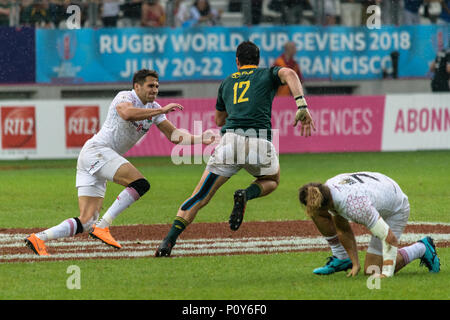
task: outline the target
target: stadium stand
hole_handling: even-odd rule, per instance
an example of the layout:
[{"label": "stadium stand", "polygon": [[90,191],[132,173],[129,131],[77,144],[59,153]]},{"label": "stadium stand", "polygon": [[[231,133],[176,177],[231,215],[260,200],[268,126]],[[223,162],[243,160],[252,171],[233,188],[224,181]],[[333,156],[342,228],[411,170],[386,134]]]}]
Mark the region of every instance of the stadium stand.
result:
[{"label": "stadium stand", "polygon": [[[423,78],[421,79],[394,79],[355,81],[343,81],[315,80],[306,82],[305,86],[307,94],[360,94],[364,95],[409,92],[430,92],[430,79]],[[0,99],[90,98],[97,97],[108,97],[119,89],[128,89],[128,84],[96,84],[75,86],[71,85],[52,85],[26,84],[18,86],[8,84],[0,86]],[[248,12],[248,6],[251,0],[209,0],[211,6],[221,13],[220,26],[236,26],[249,25]],[[167,83],[161,92],[161,96],[181,96],[186,97],[215,96],[218,82],[213,81],[205,83]],[[392,24],[402,20],[402,14],[404,9],[403,1],[392,0],[381,2],[382,10],[391,13],[383,16],[383,23]],[[81,14],[88,15],[83,18],[84,26],[94,25],[101,27],[101,14],[92,6],[97,3],[88,0],[74,1],[84,6]],[[269,5],[272,0],[262,0],[262,9],[261,26],[274,25],[283,25],[282,13],[271,9]],[[422,25],[435,22],[442,11],[441,2],[432,2],[432,5],[422,4],[419,10],[420,17]],[[310,0],[312,8],[303,12],[305,18],[303,24],[313,24],[322,22],[320,15],[323,11],[322,0]],[[12,8],[10,15],[10,25],[17,27],[20,23],[20,15],[19,7],[32,4],[32,1],[13,1],[3,0],[9,2]],[[169,12],[174,6],[175,0],[160,0],[161,5]],[[121,21],[124,17],[122,12],[117,26],[125,26]],[[191,6],[194,0],[183,0]],[[65,23],[61,22],[56,27],[64,27]],[[340,1],[336,0],[338,9]],[[123,4],[125,0],[120,0]]]},{"label": "stadium stand", "polygon": [[[221,12],[220,26],[235,26],[250,25],[252,12],[250,5],[252,0],[209,0],[211,7]],[[2,0],[2,6],[8,3],[11,9],[9,14],[10,26],[17,26],[27,23],[26,10],[27,6],[39,6],[53,17],[55,11],[49,10],[57,5],[65,9],[68,5],[66,1],[52,0],[43,0],[39,1],[27,0],[20,1],[14,0]],[[336,24],[342,24],[342,6],[343,0],[308,0],[312,8],[303,10],[303,20],[300,24],[326,24],[326,14],[330,8],[334,8],[336,16]],[[363,6],[362,22],[364,25],[364,11],[370,4],[378,4],[383,12],[382,19],[384,24],[403,24],[408,14],[408,0],[398,0],[372,1],[360,0]],[[82,27],[102,27],[101,10],[102,0],[74,0],[69,2],[80,6],[82,10]],[[422,2],[417,12],[419,24],[429,24],[439,22],[445,22],[442,17],[446,17],[446,13],[441,4],[441,0],[431,0]],[[273,10],[270,5],[273,0],[262,0],[262,10],[261,25],[282,24],[287,24],[281,12]],[[171,12],[175,9],[176,0],[160,0],[160,4],[165,8],[167,19],[166,26],[174,26]],[[42,23],[37,27],[54,28],[64,28],[64,23],[57,19],[57,23]],[[118,27],[129,26],[123,22],[125,17],[123,10],[120,11]],[[183,0],[189,6],[193,5],[194,0]],[[130,1],[124,0],[119,0],[121,5]]]}]

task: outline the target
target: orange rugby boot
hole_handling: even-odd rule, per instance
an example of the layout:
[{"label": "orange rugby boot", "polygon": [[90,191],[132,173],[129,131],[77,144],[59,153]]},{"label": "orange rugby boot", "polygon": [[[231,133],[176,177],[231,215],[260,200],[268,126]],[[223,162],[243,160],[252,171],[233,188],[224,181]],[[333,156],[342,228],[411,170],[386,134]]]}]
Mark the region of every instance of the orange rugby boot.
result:
[{"label": "orange rugby boot", "polygon": [[49,254],[45,245],[44,241],[40,239],[34,233],[25,239],[25,241],[26,245],[36,254],[40,256],[49,256]]},{"label": "orange rugby boot", "polygon": [[93,228],[92,232],[89,233],[90,236],[95,239],[99,239],[100,240],[106,244],[118,249],[122,248],[122,247],[112,236],[108,227],[104,228],[99,228],[94,225]]}]

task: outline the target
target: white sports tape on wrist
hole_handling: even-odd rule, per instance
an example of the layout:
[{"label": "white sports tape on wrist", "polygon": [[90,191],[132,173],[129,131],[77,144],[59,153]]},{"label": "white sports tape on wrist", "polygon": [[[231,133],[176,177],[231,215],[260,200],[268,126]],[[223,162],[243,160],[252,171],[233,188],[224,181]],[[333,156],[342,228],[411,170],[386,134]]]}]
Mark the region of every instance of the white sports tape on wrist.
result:
[{"label": "white sports tape on wrist", "polygon": [[377,237],[381,240],[384,241],[388,235],[389,227],[385,221],[380,217],[372,228],[370,228],[371,233]]},{"label": "white sports tape on wrist", "polygon": [[[386,276],[387,277],[391,277],[394,275],[396,263],[396,260],[398,248],[390,245],[383,240],[382,242],[383,252],[383,261],[382,274]],[[389,264],[385,264],[386,261]]]},{"label": "white sports tape on wrist", "polygon": [[304,97],[296,99],[296,103],[298,108],[305,108],[307,107],[307,103]]}]

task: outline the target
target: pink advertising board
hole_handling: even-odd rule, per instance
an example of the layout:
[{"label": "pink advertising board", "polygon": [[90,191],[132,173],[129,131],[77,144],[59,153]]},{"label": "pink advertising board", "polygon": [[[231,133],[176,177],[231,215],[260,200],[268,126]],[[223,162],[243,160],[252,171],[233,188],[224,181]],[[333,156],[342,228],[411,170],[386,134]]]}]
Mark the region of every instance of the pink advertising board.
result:
[{"label": "pink advertising board", "polygon": [[294,127],[292,125],[296,110],[296,105],[291,97],[277,98],[274,104],[272,119],[272,126],[279,129],[280,153],[327,152],[375,151],[380,151],[382,138],[385,96],[309,96],[307,100],[311,114],[315,122],[316,130],[311,137],[305,138],[301,136],[300,126]]},{"label": "pink advertising board", "polygon": [[[292,97],[278,97],[274,99],[272,115],[272,127],[279,130],[273,140],[280,153],[331,152],[376,151],[381,151],[385,96],[309,96],[307,99],[311,112],[316,124],[316,130],[311,137],[305,138],[301,136],[300,126],[293,127],[293,121],[297,107]],[[214,121],[215,107],[215,98],[191,99],[164,98],[157,101],[163,106],[170,102],[176,102],[184,105],[184,110],[172,112],[166,116],[176,127],[185,129],[194,134],[200,134],[202,130],[217,128]],[[174,145],[163,136],[156,127],[152,127],[148,134],[134,147],[125,156],[166,156],[171,155]],[[199,146],[192,147],[191,154],[201,154],[203,149]],[[198,133],[194,129],[194,124],[197,120],[197,127]],[[201,120],[201,126],[198,125]]]}]

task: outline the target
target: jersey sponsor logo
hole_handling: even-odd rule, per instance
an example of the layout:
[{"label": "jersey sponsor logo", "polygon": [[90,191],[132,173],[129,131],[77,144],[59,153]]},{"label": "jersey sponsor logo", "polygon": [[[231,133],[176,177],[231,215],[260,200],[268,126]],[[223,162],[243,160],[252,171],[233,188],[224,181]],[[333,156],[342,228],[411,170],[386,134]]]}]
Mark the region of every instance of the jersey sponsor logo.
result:
[{"label": "jersey sponsor logo", "polygon": [[[143,124],[141,123],[136,122],[132,121],[131,123],[136,127],[136,131],[138,132],[143,131],[145,133],[147,133],[149,129],[150,128],[145,128]],[[148,123],[152,122],[148,120],[144,120]]]},{"label": "jersey sponsor logo", "polygon": [[65,106],[65,113],[66,147],[71,148],[78,148],[83,146],[86,141],[99,131],[99,106]]},{"label": "jersey sponsor logo", "polygon": [[339,182],[339,184],[348,184],[350,185],[355,183],[357,182],[349,178],[346,178]]},{"label": "jersey sponsor logo", "polygon": [[[362,173],[354,173],[356,174],[351,174],[349,178],[346,178],[339,182],[339,184],[350,184],[350,185],[358,182],[360,183],[364,183],[364,182],[361,177],[366,177],[372,179],[376,181],[380,181],[378,179],[370,175]],[[350,178],[351,177],[353,178]]]},{"label": "jersey sponsor logo", "polygon": [[249,75],[253,74],[254,71],[253,70],[251,71],[242,71],[234,73],[230,76],[233,78],[239,78],[240,76]]},{"label": "jersey sponsor logo", "polygon": [[36,127],[35,108],[34,106],[18,107],[12,107],[9,106],[1,108],[2,130],[2,149],[36,149]]}]

